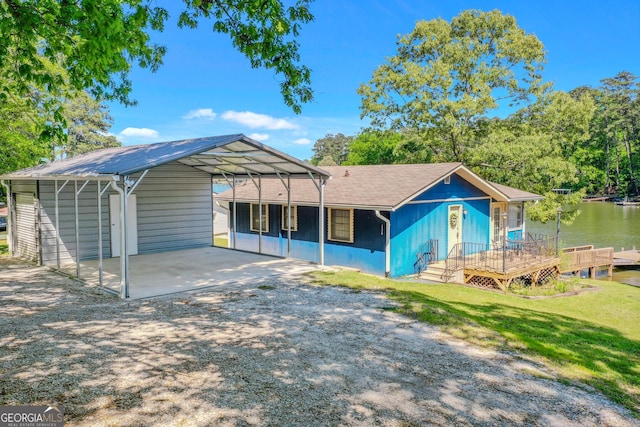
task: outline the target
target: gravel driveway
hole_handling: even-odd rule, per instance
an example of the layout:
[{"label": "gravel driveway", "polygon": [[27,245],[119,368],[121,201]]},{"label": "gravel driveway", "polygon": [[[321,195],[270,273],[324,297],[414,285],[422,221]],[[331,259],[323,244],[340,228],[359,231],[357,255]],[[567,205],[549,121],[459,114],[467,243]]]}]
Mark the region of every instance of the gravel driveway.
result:
[{"label": "gravel driveway", "polygon": [[558,383],[544,367],[514,356],[477,348],[442,333],[436,329],[384,309],[394,304],[382,294],[272,280],[265,282],[147,300],[124,302],[44,269],[0,258],[0,405],[61,403],[65,408],[67,425],[226,425],[233,426],[256,425],[398,425],[532,425],[621,426],[640,425],[625,411],[594,391]]}]

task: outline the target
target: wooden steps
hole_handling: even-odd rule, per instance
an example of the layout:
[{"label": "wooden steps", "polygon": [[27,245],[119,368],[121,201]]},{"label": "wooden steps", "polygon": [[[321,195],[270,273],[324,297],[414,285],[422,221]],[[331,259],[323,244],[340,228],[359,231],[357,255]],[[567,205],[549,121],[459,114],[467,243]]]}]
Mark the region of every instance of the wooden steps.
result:
[{"label": "wooden steps", "polygon": [[462,284],[462,270],[459,272],[454,272],[453,276],[446,277],[445,274],[446,269],[446,265],[445,261],[439,261],[435,263],[429,264],[427,270],[421,272],[418,276],[419,279],[437,283],[456,283],[456,279]]}]

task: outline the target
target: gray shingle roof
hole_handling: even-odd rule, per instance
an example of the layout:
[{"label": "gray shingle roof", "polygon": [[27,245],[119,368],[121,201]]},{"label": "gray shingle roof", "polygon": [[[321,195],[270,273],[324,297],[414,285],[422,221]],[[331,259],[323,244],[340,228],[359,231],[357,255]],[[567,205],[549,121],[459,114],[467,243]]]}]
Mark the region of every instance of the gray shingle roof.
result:
[{"label": "gray shingle roof", "polygon": [[[496,186],[480,178],[460,163],[437,163],[435,164],[373,165],[363,166],[342,166],[322,167],[333,176],[327,183],[324,194],[324,203],[328,206],[345,206],[391,210],[396,209],[439,182],[447,176],[456,173],[476,185],[496,199],[504,201],[511,200],[510,194],[524,197],[529,196],[526,200],[534,200],[541,197],[536,195],[504,186]],[[292,204],[317,205],[319,200],[318,190],[310,180],[292,180],[291,185]],[[287,191],[280,180],[270,179],[262,179],[262,200],[266,203],[287,204]],[[248,180],[236,188],[236,201],[258,201],[258,193],[256,186]],[[215,197],[222,200],[232,200],[232,192],[229,190]]]},{"label": "gray shingle roof", "polygon": [[12,179],[32,179],[78,177],[122,176],[134,174],[153,167],[175,161],[206,171],[214,175],[225,173],[230,175],[251,173],[273,175],[276,170],[284,174],[302,175],[307,176],[309,172],[322,176],[329,176],[326,172],[240,134],[236,134],[132,146],[127,146],[100,150],[62,160],[36,166],[7,174],[1,177]]}]

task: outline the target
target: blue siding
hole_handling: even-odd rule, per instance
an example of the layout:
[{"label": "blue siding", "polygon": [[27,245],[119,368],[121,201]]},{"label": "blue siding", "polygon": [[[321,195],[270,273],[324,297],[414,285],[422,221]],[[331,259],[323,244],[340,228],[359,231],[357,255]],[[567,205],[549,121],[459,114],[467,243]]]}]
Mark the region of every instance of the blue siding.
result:
[{"label": "blue siding", "polygon": [[[339,265],[353,267],[369,273],[385,275],[385,232],[382,221],[378,219],[373,211],[365,210],[354,210],[354,243],[335,242],[328,240],[328,209],[325,209],[325,264],[330,265]],[[291,257],[315,262],[319,262],[318,227],[318,207],[298,206],[298,231],[291,231]],[[281,205],[269,205],[269,233],[263,233],[262,244],[263,253],[280,256],[287,256],[287,230],[281,230]],[[259,232],[250,231],[250,224],[249,220],[250,208],[248,203],[237,203],[238,215],[237,219],[238,229],[236,244],[238,249],[258,252]]]},{"label": "blue siding", "polygon": [[[452,205],[460,205],[468,213],[462,217],[462,238],[463,242],[489,243],[490,217],[490,200],[486,195],[463,179],[454,174],[450,184],[439,183],[431,189],[418,196],[414,200],[424,202],[407,204],[391,215],[392,224],[391,249],[391,276],[402,276],[416,273],[415,268],[416,254],[425,242],[431,239],[437,239],[439,248],[438,259],[442,260],[447,257],[448,240],[448,208]],[[444,202],[437,202],[429,203],[428,200],[447,200]],[[460,200],[464,198],[484,198],[477,200]]]},{"label": "blue siding", "polygon": [[457,175],[451,175],[450,184],[446,184],[442,181],[418,196],[413,200],[439,200],[455,198],[461,199],[466,198],[483,197],[487,195],[467,181]]}]

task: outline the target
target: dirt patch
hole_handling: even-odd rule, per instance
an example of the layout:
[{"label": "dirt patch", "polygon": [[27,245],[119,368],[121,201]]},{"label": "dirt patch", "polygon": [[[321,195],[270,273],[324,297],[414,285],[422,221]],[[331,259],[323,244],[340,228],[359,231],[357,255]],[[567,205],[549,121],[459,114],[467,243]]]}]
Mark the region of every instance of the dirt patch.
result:
[{"label": "dirt patch", "polygon": [[214,291],[179,295],[127,303],[39,267],[35,267],[0,258],[0,396],[2,405],[61,403],[65,408],[69,425],[512,425],[640,425],[627,412],[591,390],[558,383],[543,366],[509,355],[470,346],[435,329],[387,310],[393,303],[378,293],[273,281],[238,286],[228,285]]}]

